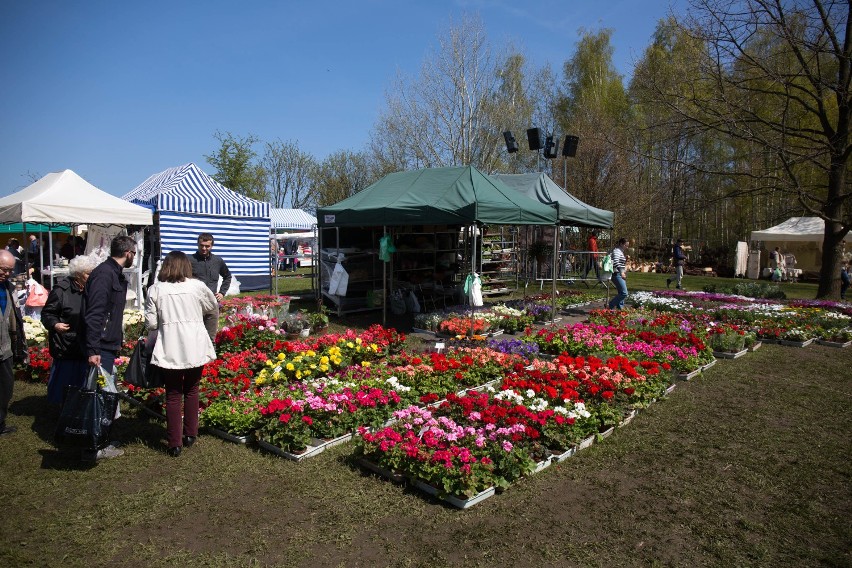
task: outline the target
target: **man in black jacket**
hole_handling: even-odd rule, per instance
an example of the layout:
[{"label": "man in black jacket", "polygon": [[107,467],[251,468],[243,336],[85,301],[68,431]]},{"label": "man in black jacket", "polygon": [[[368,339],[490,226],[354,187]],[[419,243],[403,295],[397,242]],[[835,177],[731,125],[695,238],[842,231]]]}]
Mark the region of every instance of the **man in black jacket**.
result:
[{"label": "man in black jacket", "polygon": [[0,250],[0,437],[6,435],[14,433],[16,428],[6,424],[8,408],[12,398],[14,385],[13,362],[26,361],[27,355],[23,323],[20,311],[15,302],[15,295],[9,277],[15,269],[16,259],[9,250]]},{"label": "man in black jacket", "polygon": [[[676,269],[676,275],[675,280],[677,289],[682,289],[682,280],[686,258],[686,256],[683,250],[683,239],[678,239],[675,245],[673,253],[674,262]],[[667,287],[669,287],[672,280],[671,278],[667,278]]]},{"label": "man in black jacket", "polygon": [[86,355],[91,366],[101,366],[111,373],[114,369],[114,362],[123,342],[123,314],[126,302],[127,282],[122,270],[131,266],[136,254],[136,242],[130,236],[118,236],[112,240],[110,248],[110,257],[93,270],[85,286],[82,307],[83,318],[85,323],[85,343]]},{"label": "man in black jacket", "polygon": [[[194,278],[202,281],[214,294],[217,300],[221,302],[230,287],[232,276],[224,260],[211,252],[214,244],[214,236],[209,233],[201,233],[197,239],[198,251],[189,256]],[[222,282],[217,291],[219,276],[223,277]]]}]

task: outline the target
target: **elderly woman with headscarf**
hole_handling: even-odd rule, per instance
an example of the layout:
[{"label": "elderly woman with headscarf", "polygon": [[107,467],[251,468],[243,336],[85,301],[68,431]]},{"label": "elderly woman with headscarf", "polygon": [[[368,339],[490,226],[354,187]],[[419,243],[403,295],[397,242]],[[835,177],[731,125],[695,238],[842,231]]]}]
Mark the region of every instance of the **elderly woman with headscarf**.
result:
[{"label": "elderly woman with headscarf", "polygon": [[84,286],[90,274],[97,264],[97,260],[90,256],[78,256],[69,261],[69,276],[58,280],[51,291],[42,312],[41,320],[48,332],[49,351],[53,359],[48,385],[48,401],[62,404],[66,387],[70,385],[82,386],[88,371],[88,362],[81,336],[84,326],[81,310]]}]

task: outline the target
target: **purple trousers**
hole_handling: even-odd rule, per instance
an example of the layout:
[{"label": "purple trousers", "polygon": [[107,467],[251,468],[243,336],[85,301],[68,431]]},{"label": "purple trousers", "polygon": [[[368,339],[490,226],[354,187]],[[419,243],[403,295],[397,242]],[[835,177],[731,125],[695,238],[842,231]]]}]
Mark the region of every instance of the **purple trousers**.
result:
[{"label": "purple trousers", "polygon": [[198,432],[199,398],[198,389],[202,371],[202,366],[188,369],[162,369],[163,373],[166,392],[166,408],[168,448],[181,447],[183,436],[197,437]]}]

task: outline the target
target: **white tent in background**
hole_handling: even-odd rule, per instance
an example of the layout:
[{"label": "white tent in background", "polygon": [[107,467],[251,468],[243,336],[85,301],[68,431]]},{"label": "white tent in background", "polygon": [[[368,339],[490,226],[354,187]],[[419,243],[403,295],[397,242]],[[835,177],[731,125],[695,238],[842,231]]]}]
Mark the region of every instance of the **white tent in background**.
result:
[{"label": "white tent in background", "polygon": [[[152,212],[144,207],[130,203],[120,198],[107,193],[92,185],[69,168],[60,172],[50,173],[23,189],[0,199],[0,223],[45,223],[49,224],[128,225],[146,226],[152,224]],[[136,291],[136,299],[141,306],[141,253],[134,265]],[[51,281],[55,271],[51,269]]]},{"label": "white tent in background", "polygon": [[[822,245],[824,238],[825,225],[823,220],[818,217],[793,217],[780,224],[760,231],[753,231],[750,236],[751,246],[751,255],[759,255],[758,266],[763,267],[768,266],[770,251],[777,247],[786,255],[791,254],[795,256],[796,262],[795,268],[801,269],[806,276],[817,276],[821,266]],[[852,234],[848,234],[844,239],[845,243],[852,242]]]},{"label": "white tent in background", "polygon": [[152,224],[152,212],[144,207],[136,205],[98,189],[71,170],[67,169],[62,171],[48,174],[24,189],[0,199],[0,223],[11,223],[108,224],[135,225],[143,226]]},{"label": "white tent in background", "polygon": [[314,229],[317,224],[317,220],[315,216],[308,213],[301,209],[292,209],[270,208],[270,224],[273,232],[309,231]]}]

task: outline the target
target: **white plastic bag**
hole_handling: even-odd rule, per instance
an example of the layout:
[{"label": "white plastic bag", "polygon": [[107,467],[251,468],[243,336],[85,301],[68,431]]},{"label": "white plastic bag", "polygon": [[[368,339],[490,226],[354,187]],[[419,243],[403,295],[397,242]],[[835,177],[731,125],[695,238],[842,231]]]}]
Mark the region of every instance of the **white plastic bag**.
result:
[{"label": "white plastic bag", "polygon": [[415,313],[421,313],[421,307],[417,298],[414,291],[410,291],[406,299],[406,308],[408,312]]},{"label": "white plastic bag", "polygon": [[[119,393],[115,384],[114,375],[109,372],[103,367],[99,365],[98,369],[98,373],[104,380],[104,385],[102,388],[103,391],[113,393]],[[121,417],[120,404],[116,404],[116,410],[115,419]]]},{"label": "white plastic bag", "polygon": [[348,274],[343,267],[341,263],[337,262],[331,276],[329,284],[329,294],[341,296],[345,296],[348,288]]},{"label": "white plastic bag", "polygon": [[464,287],[466,293],[471,306],[476,307],[484,305],[481,284],[481,279],[477,273],[472,274],[467,276]]}]

